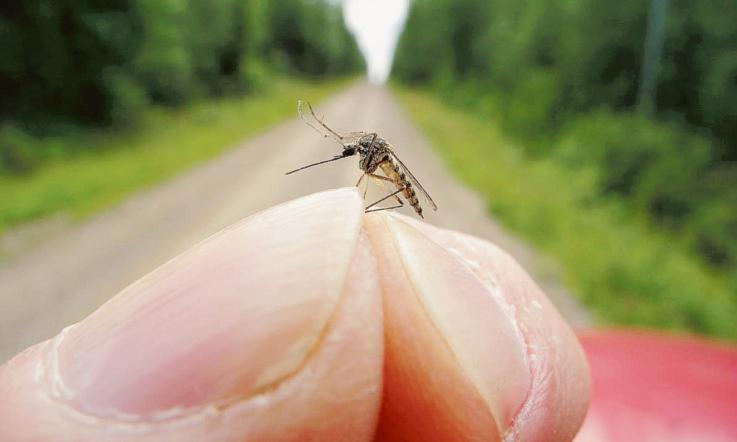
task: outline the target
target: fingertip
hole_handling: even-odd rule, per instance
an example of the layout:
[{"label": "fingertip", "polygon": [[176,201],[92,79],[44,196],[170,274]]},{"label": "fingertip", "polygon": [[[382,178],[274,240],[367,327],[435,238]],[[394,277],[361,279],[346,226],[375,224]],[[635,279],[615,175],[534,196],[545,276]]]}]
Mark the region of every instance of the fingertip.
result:
[{"label": "fingertip", "polygon": [[[379,272],[384,301],[385,345],[384,388],[377,438],[382,441],[425,440],[447,441],[460,440],[498,440],[501,434],[496,419],[472,378],[465,373],[445,334],[446,330],[435,321],[407,273],[402,253],[397,246],[390,226],[391,218],[384,214],[367,217],[366,224],[379,264]],[[428,272],[443,271],[437,268],[427,268]]]},{"label": "fingertip", "polygon": [[308,436],[322,440],[369,440],[376,422],[380,397],[383,337],[380,300],[370,246],[360,230],[363,210],[359,194],[350,188],[309,196],[261,213],[221,232],[130,287],[87,319],[48,342],[25,351],[0,369],[0,406],[10,412],[0,415],[0,427],[13,440],[289,440]]},{"label": "fingertip", "polygon": [[[572,439],[583,420],[589,397],[589,377],[585,357],[575,336],[529,276],[504,252],[483,240],[436,228],[417,220],[392,214],[373,217],[369,228],[375,243],[383,244],[381,261],[388,263],[381,273],[385,292],[386,338],[385,400],[382,421],[389,410],[403,410],[404,416],[395,417],[395,421],[412,426],[406,432],[433,430],[437,440],[460,440],[451,434],[444,436],[438,432],[437,423],[453,419],[463,426],[451,429],[464,441],[482,435],[484,440],[500,439],[560,441]],[[411,233],[407,228],[392,229],[399,241],[387,241],[383,233],[399,223],[417,230],[428,244],[414,249],[401,245]],[[443,315],[460,314],[443,326],[427,301],[429,295],[438,299]],[[434,409],[435,416],[408,424],[406,417],[414,412],[408,408]],[[445,379],[443,389],[434,388],[433,376]],[[435,265],[427,258],[431,253],[444,257]],[[395,432],[385,440],[402,440]],[[511,322],[511,328],[504,329],[505,315]],[[412,396],[405,393],[407,386],[414,389]],[[423,339],[435,332],[437,337]],[[411,281],[403,286],[402,279]]]},{"label": "fingertip", "polygon": [[528,398],[518,411],[510,434],[515,436],[517,440],[544,441],[567,441],[573,438],[582,424],[589,404],[591,384],[589,368],[585,354],[576,335],[547,297],[524,269],[507,253],[493,244],[471,236],[455,232],[447,232],[438,238],[445,246],[456,250],[458,255],[475,260],[481,264],[474,271],[481,278],[491,278],[496,281],[499,291],[513,308],[516,320],[525,339],[530,365],[532,380]]}]

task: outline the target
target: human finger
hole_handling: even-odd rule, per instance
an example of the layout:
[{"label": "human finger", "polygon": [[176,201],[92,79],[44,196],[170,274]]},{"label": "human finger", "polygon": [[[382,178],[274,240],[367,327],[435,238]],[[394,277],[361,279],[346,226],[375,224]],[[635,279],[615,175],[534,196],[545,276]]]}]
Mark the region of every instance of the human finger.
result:
[{"label": "human finger", "polygon": [[375,427],[380,399],[383,343],[380,296],[376,277],[375,265],[365,233],[361,231],[364,204],[355,190],[345,189],[310,196],[267,210],[215,235],[127,288],[79,324],[69,327],[54,338],[30,348],[0,368],[0,424],[4,440],[104,441],[299,440],[370,441]]}]

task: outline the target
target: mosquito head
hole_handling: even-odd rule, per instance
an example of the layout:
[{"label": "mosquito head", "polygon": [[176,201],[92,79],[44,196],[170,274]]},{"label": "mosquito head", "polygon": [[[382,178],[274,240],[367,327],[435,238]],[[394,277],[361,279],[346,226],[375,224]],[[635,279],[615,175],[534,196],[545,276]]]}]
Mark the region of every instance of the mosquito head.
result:
[{"label": "mosquito head", "polygon": [[359,149],[359,148],[358,144],[354,143],[348,143],[343,146],[343,150],[342,155],[344,157],[355,155]]}]

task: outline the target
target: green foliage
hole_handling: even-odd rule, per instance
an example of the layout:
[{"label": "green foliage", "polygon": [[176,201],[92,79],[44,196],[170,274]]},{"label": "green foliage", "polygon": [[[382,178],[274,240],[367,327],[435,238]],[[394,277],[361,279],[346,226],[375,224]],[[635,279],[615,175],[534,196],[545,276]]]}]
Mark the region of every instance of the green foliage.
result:
[{"label": "green foliage", "polygon": [[[136,124],[149,105],[183,105],[208,98],[242,94],[268,88],[272,72],[280,68],[272,63],[276,50],[291,74],[319,76],[344,74],[360,67],[358,49],[344,26],[340,8],[327,0],[290,0],[283,2],[264,0],[116,0],[102,2],[93,0],[30,0],[21,2],[3,2],[0,7],[0,123],[12,121],[37,138],[56,135],[73,127],[128,126]],[[0,145],[1,173],[30,173],[45,157],[43,143],[19,143],[16,136],[4,135]],[[292,49],[280,50],[285,45]]]},{"label": "green foliage", "polygon": [[139,40],[136,30],[138,21],[130,0],[112,0],[102,5],[92,0],[62,0],[51,2],[40,0],[30,0],[21,2],[4,2],[0,8],[0,33],[3,37],[0,67],[0,118],[27,118],[42,115],[62,116],[86,122],[108,120],[111,107],[110,95],[106,93],[105,74],[108,67],[122,65],[135,53]]},{"label": "green foliage", "polygon": [[[514,106],[528,99],[531,93],[542,92],[544,105],[516,120],[529,126],[523,130],[514,125],[514,132],[536,132],[540,129],[550,132],[559,126],[560,115],[568,116],[604,106],[620,110],[632,108],[637,102],[649,3],[641,0],[625,0],[614,2],[603,0],[518,1],[500,0],[418,0],[413,3],[406,29],[399,43],[394,73],[397,78],[410,83],[437,86],[439,79],[453,78],[454,82],[440,81],[440,85],[449,86],[472,79],[484,82],[489,92]],[[725,157],[737,160],[737,113],[733,104],[737,98],[737,27],[737,4],[728,0],[708,0],[696,3],[671,0],[667,16],[665,42],[655,104],[659,116],[705,127],[723,142]]]},{"label": "green foliage", "polygon": [[563,133],[556,154],[560,161],[574,170],[583,167],[594,167],[598,175],[598,194],[613,194],[638,204],[653,217],[661,221],[665,219],[676,221],[689,215],[698,200],[698,189],[694,186],[706,172],[710,162],[710,146],[707,140],[681,131],[672,125],[658,124],[636,115],[618,115],[607,112],[598,112],[574,120]]},{"label": "green foliage", "polygon": [[272,75],[267,65],[257,57],[248,57],[241,60],[241,64],[239,71],[242,78],[239,83],[249,85],[249,90],[259,92],[267,91],[270,86],[270,81]]},{"label": "green foliage", "polygon": [[631,0],[603,5],[601,0],[588,0],[551,2],[494,0],[490,1],[466,0],[460,3],[443,0],[421,0],[413,4],[405,31],[399,43],[394,73],[397,78],[412,84],[427,84],[447,95],[455,95],[460,83],[471,81],[484,85],[484,91],[478,97],[492,96],[500,102],[498,117],[505,120],[505,129],[517,135],[538,139],[553,132],[566,117],[581,110],[608,104],[618,107],[632,106],[636,100],[637,85],[645,8],[640,8],[642,2]]},{"label": "green foliage", "polygon": [[[250,78],[267,65],[262,59],[273,49],[288,46],[282,54],[294,73],[317,75],[345,73],[357,68],[359,57],[356,46],[343,24],[340,8],[324,0],[290,0],[283,2],[268,2],[264,0],[117,0],[99,3],[93,0],[62,0],[54,2],[32,0],[24,2],[13,2],[0,6],[0,92],[4,98],[0,106],[0,118],[5,119],[64,119],[96,124],[130,120],[146,101],[174,105],[197,99],[251,90]],[[252,69],[245,61],[256,65]]]},{"label": "green foliage", "polygon": [[106,74],[106,88],[110,97],[111,106],[110,113],[110,119],[113,124],[117,126],[129,126],[135,123],[139,117],[149,105],[149,98],[144,88],[128,74],[120,71],[112,70]]},{"label": "green foliage", "polygon": [[14,126],[7,124],[0,128],[0,172],[10,175],[21,175],[30,173],[40,161],[38,154],[33,150],[33,140],[26,134]]},{"label": "green foliage", "polygon": [[[640,220],[668,234],[688,251],[719,272],[734,274],[733,292],[737,292],[737,105],[737,2],[725,0],[685,1],[669,0],[665,27],[663,52],[654,98],[654,115],[643,116],[638,110],[641,74],[650,2],[641,0],[606,1],[602,0],[519,1],[499,0],[419,0],[413,3],[406,30],[399,43],[394,75],[406,83],[423,86],[460,105],[500,122],[506,133],[520,141],[519,149],[535,160],[552,162],[574,180],[586,180],[585,192],[575,196],[591,204],[614,205],[618,216]],[[626,279],[625,286],[636,285],[638,296],[654,296],[670,285],[666,281],[652,282],[623,262],[609,277]],[[538,230],[523,228],[527,218],[509,217],[510,223],[532,235]],[[659,267],[654,254],[638,263]],[[526,204],[545,204],[531,197]],[[663,246],[659,253],[668,255],[668,248]],[[494,206],[504,214],[505,207]]]},{"label": "green foliage", "polygon": [[536,138],[534,134],[542,135],[550,132],[556,116],[556,98],[555,91],[558,85],[556,77],[546,70],[542,69],[528,71],[524,79],[517,82],[505,93],[497,99],[505,103],[504,108],[499,110],[500,117],[504,122],[508,131],[532,140]]},{"label": "green foliage", "polygon": [[[25,161],[37,161],[42,150],[46,160],[38,165],[35,173],[28,175],[0,175],[0,232],[14,225],[61,211],[78,216],[83,216],[118,202],[130,193],[163,180],[225,150],[241,139],[295,113],[295,96],[309,96],[316,101],[336,91],[344,82],[317,84],[272,79],[269,93],[252,96],[247,99],[237,98],[204,101],[176,110],[146,110],[137,126],[118,130],[88,130],[51,137],[33,138],[10,126],[0,129],[0,146],[11,142],[14,150],[0,149],[0,167],[9,167],[17,174],[29,169]],[[15,156],[8,159],[7,152]]]},{"label": "green foliage", "polygon": [[734,165],[730,168],[726,167],[714,171],[707,176],[703,185],[703,194],[710,196],[704,203],[700,210],[694,214],[686,229],[691,239],[694,248],[711,263],[727,270],[731,269],[735,284],[735,292],[737,292],[737,271],[733,270],[737,267],[737,209],[737,172]]},{"label": "green foliage", "polygon": [[737,204],[737,171],[727,167],[714,167],[713,148],[708,139],[686,132],[672,124],[658,124],[639,116],[598,112],[573,120],[562,133],[554,157],[572,173],[582,169],[593,170],[595,177],[595,196],[616,196],[628,205],[631,211],[644,214],[663,228],[671,229],[674,233],[683,232],[691,237],[692,248],[709,263],[722,267],[737,266]]},{"label": "green foliage", "polygon": [[[533,241],[538,247],[554,256],[564,269],[567,282],[603,322],[695,331],[723,338],[737,339],[737,299],[734,295],[735,284],[708,270],[689,251],[690,243],[686,240],[678,240],[663,232],[655,231],[639,220],[630,216],[628,208],[619,200],[596,198],[600,181],[591,178],[586,165],[576,174],[555,158],[531,158],[512,142],[488,119],[450,108],[425,93],[400,89],[399,95],[409,112],[425,131],[455,172],[478,191],[488,202],[491,209],[508,227]],[[728,211],[712,214],[716,229],[729,228],[719,216],[731,219],[731,236],[735,236],[737,221]],[[591,122],[580,122],[574,130],[602,130],[608,115],[600,114]],[[613,121],[614,130],[644,124],[640,121]],[[668,128],[658,127],[651,130],[659,137],[664,137]],[[606,153],[599,151],[585,161],[595,161]],[[715,233],[721,240],[725,231]]]},{"label": "green foliage", "polygon": [[283,0],[276,2],[268,2],[266,9],[266,40],[269,44],[261,50],[282,72],[293,73],[303,73],[315,76],[330,74],[341,74],[354,71],[360,66],[360,59],[355,41],[350,36],[343,22],[342,13],[338,7],[326,7],[325,3],[315,0]]},{"label": "green foliage", "polygon": [[442,73],[446,73],[451,70],[450,26],[446,16],[449,1],[444,2],[427,0],[417,0],[413,4],[406,22],[405,30],[398,44],[395,64],[393,69],[394,75],[403,80],[413,83],[428,83],[438,78]]},{"label": "green foliage", "polygon": [[134,75],[141,83],[154,102],[165,104],[180,104],[186,101],[188,95],[194,88],[192,56],[185,45],[185,35],[187,30],[182,24],[186,22],[187,12],[187,0],[164,0],[152,2],[141,0],[136,6],[142,20],[142,45],[131,62]]},{"label": "green foliage", "polygon": [[[729,140],[737,140],[737,89],[737,47],[733,50],[721,52],[709,63],[703,82],[700,87],[698,100],[703,108],[703,117],[705,122],[709,127],[713,127],[718,136],[729,143]],[[731,160],[737,160],[737,152],[728,152],[724,155]]]}]

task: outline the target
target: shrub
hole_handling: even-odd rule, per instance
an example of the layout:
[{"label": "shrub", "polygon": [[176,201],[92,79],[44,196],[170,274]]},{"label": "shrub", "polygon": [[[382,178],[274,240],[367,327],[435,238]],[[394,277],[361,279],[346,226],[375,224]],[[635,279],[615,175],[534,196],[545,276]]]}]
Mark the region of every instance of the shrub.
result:
[{"label": "shrub", "polygon": [[130,125],[136,122],[140,117],[148,104],[148,98],[145,91],[131,76],[119,71],[114,71],[106,76],[107,89],[110,95],[112,106],[110,112],[110,119],[113,124],[123,126]]},{"label": "shrub", "polygon": [[239,70],[240,76],[239,84],[242,88],[257,92],[263,92],[269,89],[271,73],[266,64],[259,59],[254,57],[247,57],[242,60]]},{"label": "shrub", "polygon": [[699,99],[706,124],[714,129],[715,133],[727,144],[731,143],[733,150],[726,155],[733,159],[737,159],[737,106],[734,105],[737,101],[737,49],[720,53],[706,68],[705,80],[701,86]]},{"label": "shrub", "polygon": [[34,148],[33,139],[15,126],[7,124],[0,128],[0,174],[17,175],[26,174],[32,172],[41,160]]},{"label": "shrub", "polygon": [[548,69],[537,69],[526,73],[523,78],[518,81],[508,95],[508,99],[503,103],[502,115],[505,121],[505,126],[515,135],[528,140],[536,140],[551,133],[554,127],[552,123],[555,119],[555,106],[559,93],[559,86],[555,71]]},{"label": "shrub", "polygon": [[669,224],[678,225],[688,216],[703,197],[696,183],[705,175],[710,163],[711,145],[706,139],[683,132],[667,124],[653,122],[636,115],[626,114],[617,114],[601,111],[575,119],[563,132],[557,147],[556,157],[570,168],[590,167],[596,171],[598,192],[603,195],[613,195],[631,199],[631,204],[655,219]]},{"label": "shrub", "polygon": [[737,270],[737,168],[728,168],[724,167],[709,174],[703,185],[703,193],[709,196],[710,200],[705,202],[693,219],[688,227],[689,235],[695,249],[707,262],[721,267],[732,266]]}]

